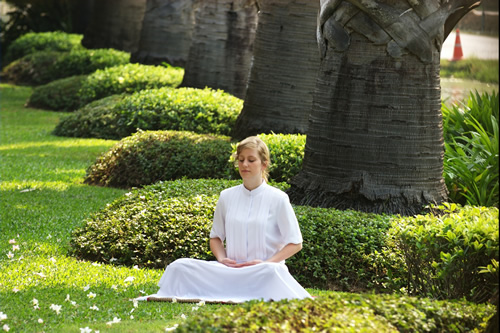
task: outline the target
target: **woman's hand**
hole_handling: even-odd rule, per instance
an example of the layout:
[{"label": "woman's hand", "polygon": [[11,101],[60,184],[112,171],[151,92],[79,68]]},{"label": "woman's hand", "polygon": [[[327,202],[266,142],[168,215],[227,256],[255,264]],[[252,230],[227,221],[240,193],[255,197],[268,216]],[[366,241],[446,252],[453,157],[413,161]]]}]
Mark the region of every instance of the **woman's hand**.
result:
[{"label": "woman's hand", "polygon": [[236,261],[229,258],[223,258],[223,259],[218,262],[220,262],[225,265],[229,267],[235,268],[239,268],[243,267],[252,266],[264,262],[261,260],[254,260],[246,262],[238,263]]}]

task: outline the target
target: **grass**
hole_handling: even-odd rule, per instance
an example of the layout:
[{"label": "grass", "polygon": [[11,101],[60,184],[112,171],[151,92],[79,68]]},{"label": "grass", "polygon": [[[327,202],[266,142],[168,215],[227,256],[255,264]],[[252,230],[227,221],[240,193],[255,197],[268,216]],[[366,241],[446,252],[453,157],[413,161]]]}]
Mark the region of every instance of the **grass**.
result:
[{"label": "grass", "polygon": [[[23,104],[31,93],[31,88],[10,86],[2,84],[0,88],[1,99],[0,134],[0,309],[7,317],[0,326],[8,325],[12,332],[27,331],[78,332],[85,327],[113,332],[163,331],[168,327],[180,322],[182,314],[190,315],[193,304],[140,303],[136,309],[131,299],[141,295],[155,293],[162,271],[109,266],[80,261],[66,255],[70,233],[91,212],[96,211],[123,194],[124,190],[89,186],[82,184],[85,171],[98,155],[112,146],[116,141],[105,140],[60,138],[50,134],[62,114],[24,108]],[[59,314],[50,308],[52,304],[62,306]],[[120,323],[108,325],[115,317],[121,319]],[[35,299],[39,302],[36,308],[33,303]]]},{"label": "grass", "polygon": [[441,60],[441,67],[440,76],[443,78],[452,78],[474,80],[486,83],[499,83],[499,60],[481,59],[472,57],[457,61]]}]

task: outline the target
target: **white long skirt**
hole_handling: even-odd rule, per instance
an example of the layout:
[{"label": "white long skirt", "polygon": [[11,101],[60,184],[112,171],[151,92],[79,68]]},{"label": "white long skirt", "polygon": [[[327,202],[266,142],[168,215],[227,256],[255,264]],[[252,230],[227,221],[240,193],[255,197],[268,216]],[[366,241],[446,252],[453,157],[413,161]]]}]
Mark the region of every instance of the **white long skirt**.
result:
[{"label": "white long skirt", "polygon": [[281,263],[263,263],[251,266],[239,268],[232,268],[215,261],[206,261],[195,259],[182,258],[175,261],[168,266],[158,284],[160,288],[156,294],[138,298],[138,300],[167,300],[192,301],[220,302],[229,303],[238,303],[250,300],[278,301],[284,299],[298,299],[311,298],[310,294],[291,276],[285,264]]}]

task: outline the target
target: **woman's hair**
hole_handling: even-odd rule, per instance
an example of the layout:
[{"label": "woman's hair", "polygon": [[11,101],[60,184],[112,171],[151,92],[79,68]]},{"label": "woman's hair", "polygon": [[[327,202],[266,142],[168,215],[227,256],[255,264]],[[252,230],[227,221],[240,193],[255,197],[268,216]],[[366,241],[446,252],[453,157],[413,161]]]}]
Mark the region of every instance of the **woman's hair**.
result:
[{"label": "woman's hair", "polygon": [[256,149],[263,164],[267,162],[267,166],[262,172],[262,176],[267,183],[269,173],[268,172],[269,168],[271,164],[269,150],[267,146],[261,139],[256,136],[250,136],[239,142],[237,146],[236,151],[233,155],[235,166],[237,166],[239,158],[240,153],[245,149]]}]

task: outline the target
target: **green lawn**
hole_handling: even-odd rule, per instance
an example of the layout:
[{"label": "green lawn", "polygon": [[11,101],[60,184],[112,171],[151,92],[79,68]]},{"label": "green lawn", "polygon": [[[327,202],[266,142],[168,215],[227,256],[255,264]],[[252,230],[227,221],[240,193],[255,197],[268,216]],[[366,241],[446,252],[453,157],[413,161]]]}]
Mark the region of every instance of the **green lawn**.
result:
[{"label": "green lawn", "polygon": [[[146,293],[155,293],[162,271],[109,266],[80,261],[66,255],[71,231],[82,222],[90,213],[98,210],[123,194],[124,190],[89,186],[82,183],[86,168],[103,152],[116,142],[107,140],[61,138],[50,134],[62,113],[23,108],[32,88],[2,85],[0,89],[1,107],[0,124],[0,312],[8,316],[0,325],[8,325],[10,332],[80,332],[80,328],[89,327],[94,330],[124,332],[163,331],[174,324],[182,321],[181,315],[190,316],[193,304],[140,303],[136,309],[131,299]],[[115,318],[121,319],[120,323],[106,325]],[[61,306],[59,313],[54,310]]]}]

